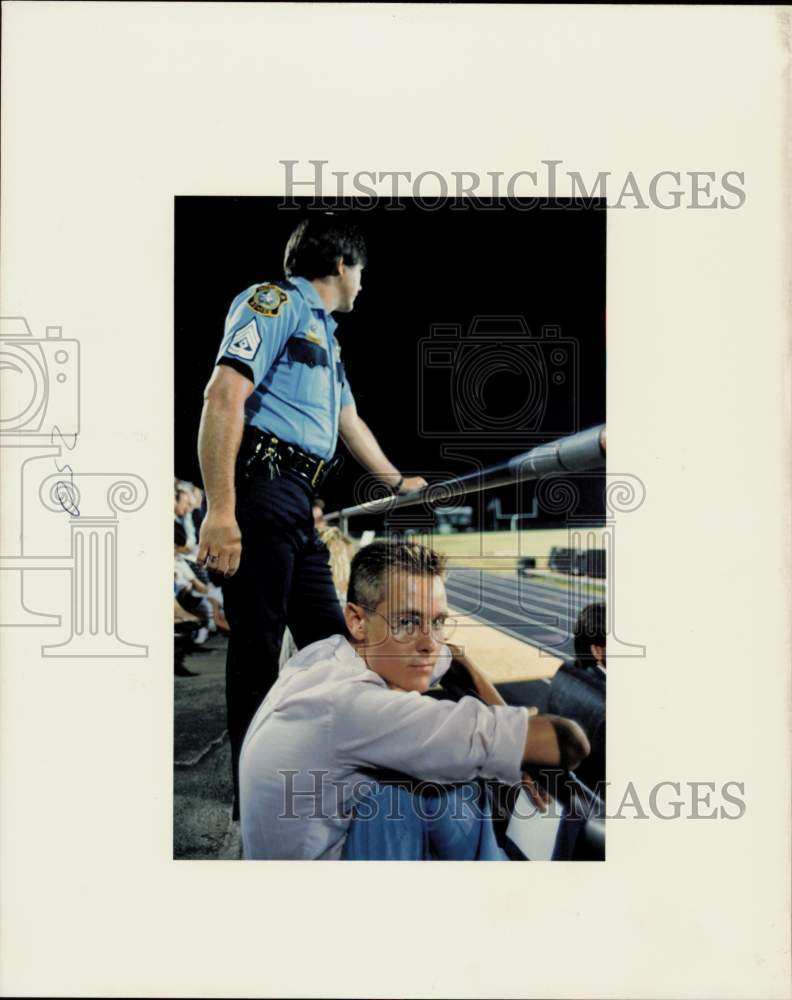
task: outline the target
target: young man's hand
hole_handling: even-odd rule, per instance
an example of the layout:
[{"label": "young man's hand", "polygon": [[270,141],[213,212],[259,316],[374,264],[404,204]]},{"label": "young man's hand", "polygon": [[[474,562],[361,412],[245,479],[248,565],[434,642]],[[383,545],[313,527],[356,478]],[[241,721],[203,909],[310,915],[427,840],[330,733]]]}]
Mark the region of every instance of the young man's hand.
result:
[{"label": "young man's hand", "polygon": [[573,770],[590,752],[590,745],[585,733],[578,723],[570,719],[550,714],[537,716],[531,719],[528,726],[528,734],[524,751],[523,764],[527,767],[533,764],[541,766],[560,767],[566,770]]},{"label": "young man's hand", "polygon": [[[529,773],[523,771],[521,779],[521,783],[533,805],[541,812],[546,812],[549,807],[550,799],[548,795],[536,782]],[[537,716],[539,713],[538,707],[534,706],[529,706],[528,711],[529,717]]]},{"label": "young man's hand", "polygon": [[488,705],[505,705],[506,703],[492,683],[480,669],[475,666],[461,647],[451,643],[446,643],[454,661],[467,673],[478,695]]}]

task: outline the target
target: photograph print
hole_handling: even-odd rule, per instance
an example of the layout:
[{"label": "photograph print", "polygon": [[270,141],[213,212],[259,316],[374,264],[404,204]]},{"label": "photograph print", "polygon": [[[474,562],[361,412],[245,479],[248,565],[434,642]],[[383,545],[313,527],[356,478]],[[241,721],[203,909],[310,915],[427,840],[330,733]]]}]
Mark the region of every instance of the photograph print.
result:
[{"label": "photograph print", "polygon": [[183,859],[310,860],[604,860],[606,651],[612,630],[606,594],[613,550],[605,472],[605,336],[606,210],[600,199],[483,204],[451,199],[430,206],[418,200],[184,196],[175,198],[174,627],[174,858]]}]

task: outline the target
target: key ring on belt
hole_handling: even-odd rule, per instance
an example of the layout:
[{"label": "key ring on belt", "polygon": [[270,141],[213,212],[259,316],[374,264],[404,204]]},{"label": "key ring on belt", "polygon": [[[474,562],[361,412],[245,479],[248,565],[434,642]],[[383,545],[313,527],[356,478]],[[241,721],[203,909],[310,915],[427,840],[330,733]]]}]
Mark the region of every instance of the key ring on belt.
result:
[{"label": "key ring on belt", "polygon": [[314,473],[310,481],[311,487],[315,486],[321,472],[326,463],[324,459],[321,459],[318,464]]}]

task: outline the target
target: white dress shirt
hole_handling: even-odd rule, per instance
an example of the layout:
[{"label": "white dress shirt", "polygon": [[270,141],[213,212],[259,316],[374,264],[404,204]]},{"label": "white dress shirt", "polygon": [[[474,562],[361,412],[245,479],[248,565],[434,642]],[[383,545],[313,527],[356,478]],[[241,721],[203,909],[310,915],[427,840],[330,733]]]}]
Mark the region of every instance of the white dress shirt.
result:
[{"label": "white dress shirt", "polygon": [[[241,829],[245,859],[338,859],[342,852],[355,803],[372,779],[360,770],[369,767],[394,770],[421,780],[442,783],[464,782],[480,777],[518,783],[528,728],[528,713],[525,707],[489,706],[470,696],[453,703],[389,688],[343,636],[337,635],[310,645],[293,657],[284,668],[251,722],[240,755]],[[450,662],[450,653],[444,648],[433,680],[442,674]]]}]

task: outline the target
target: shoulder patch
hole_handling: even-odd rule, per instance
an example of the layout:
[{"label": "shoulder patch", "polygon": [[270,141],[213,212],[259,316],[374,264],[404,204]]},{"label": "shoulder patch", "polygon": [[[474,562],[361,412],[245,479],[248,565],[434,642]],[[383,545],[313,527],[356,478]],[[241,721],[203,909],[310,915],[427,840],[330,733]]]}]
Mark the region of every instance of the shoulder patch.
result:
[{"label": "shoulder patch", "polygon": [[253,360],[261,344],[261,337],[257,329],[255,318],[235,333],[225,353],[247,361]]},{"label": "shoulder patch", "polygon": [[257,287],[247,302],[248,306],[256,312],[265,316],[272,317],[277,316],[282,305],[288,301],[288,294],[275,284],[265,284]]}]

